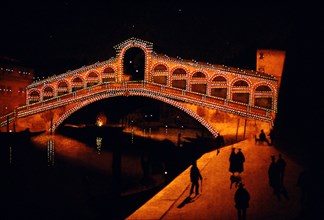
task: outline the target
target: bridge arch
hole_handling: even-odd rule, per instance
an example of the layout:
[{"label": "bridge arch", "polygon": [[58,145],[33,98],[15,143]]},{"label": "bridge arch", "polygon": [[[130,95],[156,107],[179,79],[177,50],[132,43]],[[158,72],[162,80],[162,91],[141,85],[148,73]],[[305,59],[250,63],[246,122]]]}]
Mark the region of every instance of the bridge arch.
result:
[{"label": "bridge arch", "polygon": [[215,74],[212,78],[211,82],[213,83],[217,83],[217,84],[221,83],[222,84],[227,84],[225,85],[229,86],[228,81],[229,83],[229,79],[227,77],[220,74]]},{"label": "bridge arch", "polygon": [[208,73],[207,73],[204,71],[195,71],[190,74],[190,78],[194,80],[204,80],[208,79]]},{"label": "bridge arch", "polygon": [[120,48],[121,45],[114,47],[118,49],[118,68],[118,81],[124,81],[125,60],[125,55],[127,55],[127,51],[132,48],[136,48],[142,50],[144,54],[143,55],[144,62],[143,67],[143,77],[145,81],[148,81],[149,77],[149,64],[148,60],[149,60],[151,56],[152,50],[150,45],[145,45],[149,43],[148,42],[144,42],[136,41],[135,39],[131,39],[122,47],[124,48]]},{"label": "bridge arch", "polygon": [[91,70],[86,73],[86,81],[87,87],[93,86],[99,84],[101,81],[101,73],[100,75],[99,71],[95,70]]},{"label": "bridge arch", "polygon": [[264,82],[258,82],[251,88],[253,92],[252,93],[252,98],[253,102],[252,104],[256,106],[271,109],[275,109],[277,105],[277,104],[275,101],[275,97],[277,96],[276,89],[274,86],[268,83]]},{"label": "bridge arch", "polygon": [[[138,96],[150,98],[155,99],[160,101],[171,105],[183,111],[195,119],[209,131],[215,137],[219,136],[218,135],[218,131],[202,117],[201,117],[196,113],[190,109],[183,105],[181,103],[174,100],[159,96],[155,95],[149,91],[143,90],[139,91],[128,91],[127,95],[130,96]],[[58,126],[66,119],[75,112],[84,107],[95,102],[100,100],[114,97],[125,96],[125,92],[118,92],[120,93],[108,94],[104,94],[99,97],[94,97],[86,100],[78,104],[72,108],[67,111],[62,115],[54,122],[52,127],[52,131],[55,131]]]},{"label": "bridge arch", "polygon": [[71,88],[72,92],[76,91],[77,90],[83,89],[86,85],[85,84],[85,80],[83,76],[79,74],[77,75],[75,75],[71,80]]},{"label": "bridge arch", "polygon": [[179,77],[183,77],[185,76],[186,78],[189,72],[190,71],[186,68],[181,66],[177,66],[173,68],[172,68],[171,72],[171,76],[174,77],[181,76]]},{"label": "bridge arch", "polygon": [[42,89],[42,100],[44,100],[49,99],[54,97],[56,93],[56,91],[53,85],[44,85]]},{"label": "bridge arch", "polygon": [[31,89],[28,93],[28,101],[27,99],[28,104],[31,104],[39,102],[41,99],[41,91],[39,89],[35,88]]},{"label": "bridge arch", "polygon": [[110,65],[106,65],[102,67],[101,72],[100,72],[102,77],[102,81],[103,83],[110,82],[117,82],[118,79],[117,68],[113,67],[115,66]]},{"label": "bridge arch", "polygon": [[168,86],[170,86],[169,80],[170,78],[169,72],[169,68],[166,64],[162,63],[156,63],[152,68],[152,73],[151,78],[149,81],[163,85]]},{"label": "bridge arch", "polygon": [[251,83],[248,79],[242,78],[236,78],[231,82],[230,99],[236,102],[244,103],[248,105],[250,105],[252,104],[251,91]]},{"label": "bridge arch", "polygon": [[163,63],[158,63],[154,65],[152,69],[153,69],[153,72],[168,72],[168,68],[169,69],[167,65]]},{"label": "bridge arch", "polygon": [[69,93],[71,90],[69,81],[65,79],[63,79],[57,82],[57,96],[58,96]]}]

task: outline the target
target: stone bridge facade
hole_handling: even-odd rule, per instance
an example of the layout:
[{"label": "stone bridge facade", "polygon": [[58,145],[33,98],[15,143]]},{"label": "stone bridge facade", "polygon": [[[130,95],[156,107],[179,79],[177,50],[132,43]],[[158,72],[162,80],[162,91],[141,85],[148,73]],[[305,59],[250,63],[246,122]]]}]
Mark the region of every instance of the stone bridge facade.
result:
[{"label": "stone bridge facade", "polygon": [[252,127],[256,129],[269,129],[273,124],[276,114],[280,78],[266,73],[200,62],[193,60],[185,60],[179,57],[174,58],[154,52],[152,43],[135,38],[131,38],[115,46],[116,56],[102,62],[97,63],[32,83],[27,87],[26,96],[26,105],[18,108],[11,114],[1,117],[1,132],[14,125],[15,131],[21,131],[27,128],[34,132],[41,131],[53,131],[70,115],[83,107],[99,100],[117,96],[141,96],[155,99],[177,107],[196,119],[212,133],[216,136],[219,131],[225,126],[234,129],[239,125],[238,121],[245,122],[245,127]]}]

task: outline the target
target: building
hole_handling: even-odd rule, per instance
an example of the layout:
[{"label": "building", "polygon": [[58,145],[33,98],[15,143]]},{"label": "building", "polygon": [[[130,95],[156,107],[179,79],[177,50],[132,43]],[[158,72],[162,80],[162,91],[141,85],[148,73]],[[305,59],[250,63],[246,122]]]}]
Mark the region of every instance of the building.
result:
[{"label": "building", "polygon": [[269,73],[279,79],[278,80],[279,86],[280,86],[281,79],[282,77],[285,60],[286,55],[285,51],[277,50],[263,49],[259,49],[258,51],[257,49],[256,60],[256,71],[260,72],[261,73]]},{"label": "building", "polygon": [[5,115],[14,111],[14,109],[20,106],[26,105],[26,87],[33,82],[34,70],[21,64],[22,63],[12,58],[4,57],[0,57],[0,117]]}]

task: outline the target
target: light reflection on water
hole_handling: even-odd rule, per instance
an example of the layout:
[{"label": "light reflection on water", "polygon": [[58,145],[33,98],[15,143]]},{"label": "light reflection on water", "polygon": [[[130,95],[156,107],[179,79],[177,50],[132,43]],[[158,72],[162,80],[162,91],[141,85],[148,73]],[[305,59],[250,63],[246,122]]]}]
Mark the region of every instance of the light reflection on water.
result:
[{"label": "light reflection on water", "polygon": [[[53,166],[60,165],[57,159],[69,161],[73,161],[73,164],[84,167],[99,172],[108,177],[113,178],[113,149],[107,149],[107,137],[95,136],[93,137],[93,141],[89,141],[88,143],[69,137],[59,134],[54,135],[40,135],[32,139],[33,144],[40,149],[46,149],[47,155],[48,166]],[[138,140],[134,136],[134,131],[129,136],[130,140],[128,145],[133,145],[130,147],[126,147],[121,153],[120,167],[121,176],[120,183],[122,192],[120,194],[125,195],[150,188],[164,183],[166,170],[165,169],[165,161],[161,158],[151,158],[152,162],[153,170],[151,172],[153,180],[151,185],[143,185],[142,179],[144,174],[143,172],[142,161],[143,150],[140,149],[136,150]],[[148,154],[152,155],[149,151]],[[92,145],[89,143],[95,143]]]},{"label": "light reflection on water", "polygon": [[50,138],[48,140],[47,150],[48,166],[54,166],[55,156],[54,157],[55,153],[55,148],[54,139]]},{"label": "light reflection on water", "polygon": [[[166,180],[172,173],[171,166],[174,170],[187,155],[182,153],[176,148],[177,132],[172,133],[172,129],[157,131],[152,129],[149,136],[143,130],[138,131],[134,128],[122,139],[113,138],[114,142],[107,135],[98,133],[85,137],[81,140],[56,133],[52,135],[42,134],[31,138],[31,143],[19,142],[8,145],[8,150],[3,154],[8,155],[4,161],[11,167],[5,171],[2,190],[3,200],[7,202],[4,208],[8,212],[5,219],[20,219],[20,213],[24,213],[25,219],[29,217],[33,219],[45,219],[45,215],[50,219],[68,219],[64,216],[69,216],[73,219],[117,219],[112,210],[128,215],[155,194],[152,187],[163,186]],[[143,156],[150,156],[151,166],[147,169],[151,178],[144,181]],[[114,180],[116,175],[113,169],[114,161],[120,171],[120,178],[117,189]],[[117,205],[115,194],[119,186],[122,199],[122,206]],[[196,130],[191,133],[183,133],[182,137],[189,137],[196,136]],[[108,143],[119,143],[124,142],[123,147],[112,147]],[[166,132],[171,141],[161,142],[165,136]],[[148,192],[154,194],[143,194],[133,197],[138,192]],[[149,139],[144,140],[139,137],[148,136]],[[161,141],[155,143],[153,139]],[[19,212],[15,212],[18,208]]]}]

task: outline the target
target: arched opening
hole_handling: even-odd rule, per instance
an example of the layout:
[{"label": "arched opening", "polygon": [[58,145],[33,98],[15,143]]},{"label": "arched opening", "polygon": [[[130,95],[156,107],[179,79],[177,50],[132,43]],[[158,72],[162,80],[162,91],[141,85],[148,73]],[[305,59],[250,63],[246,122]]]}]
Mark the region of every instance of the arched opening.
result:
[{"label": "arched opening", "polygon": [[54,97],[54,91],[52,87],[48,86],[46,86],[43,91],[44,91],[43,94],[43,100],[46,100]]},{"label": "arched opening", "polygon": [[154,68],[154,72],[162,72],[167,71],[167,67],[165,65],[161,64],[158,65]]},{"label": "arched opening", "polygon": [[124,55],[123,66],[123,67],[124,80],[135,80],[133,81],[140,80],[144,80],[145,64],[145,55],[143,50],[139,48],[135,47],[134,47],[127,50]]},{"label": "arched opening", "polygon": [[32,91],[29,96],[29,104],[32,104],[40,101],[40,93],[37,91]]},{"label": "arched opening", "polygon": [[206,75],[204,73],[200,72],[195,72],[192,76],[193,79],[198,78],[206,78]]},{"label": "arched opening", "polygon": [[72,81],[72,91],[76,91],[82,89],[83,87],[83,80],[79,77],[75,77]]},{"label": "arched opening", "polygon": [[188,73],[182,68],[178,68],[176,69],[172,72],[173,77],[174,76],[184,76]]},{"label": "arched opening", "polygon": [[260,85],[262,86],[258,86],[255,90],[255,93],[258,93],[258,95],[254,100],[254,105],[256,106],[265,108],[270,109],[272,108],[273,101],[271,96],[271,92],[272,92],[271,88],[266,85]]},{"label": "arched opening", "polygon": [[62,81],[58,83],[57,94],[58,96],[63,95],[67,93],[68,93],[68,86],[67,82],[63,81]]},{"label": "arched opening", "polygon": [[108,82],[115,82],[116,80],[115,72],[113,68],[109,67],[107,67],[107,69],[106,67],[102,73],[102,81],[103,83]]},{"label": "arched opening", "polygon": [[90,87],[98,84],[99,82],[99,77],[97,73],[95,72],[90,72],[87,77],[87,87]]}]

